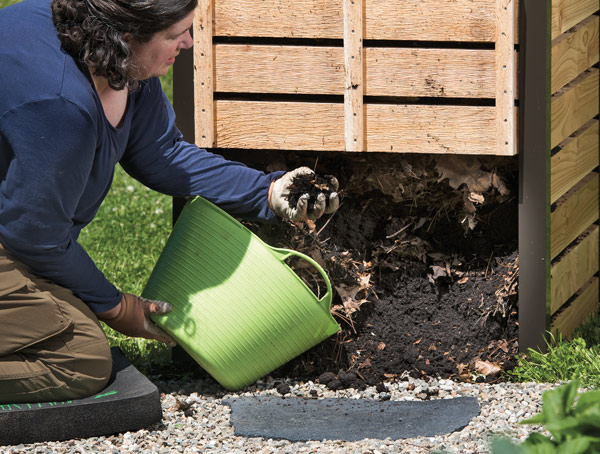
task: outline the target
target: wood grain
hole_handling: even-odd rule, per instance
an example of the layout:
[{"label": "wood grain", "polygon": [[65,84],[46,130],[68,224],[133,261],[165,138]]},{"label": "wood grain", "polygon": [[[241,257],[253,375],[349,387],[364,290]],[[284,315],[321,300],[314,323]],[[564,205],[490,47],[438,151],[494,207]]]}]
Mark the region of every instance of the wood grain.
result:
[{"label": "wood grain", "polygon": [[593,172],[587,176],[576,186],[557,202],[557,206],[550,216],[550,230],[551,258],[552,260],[592,224],[598,220],[599,214],[598,173]]},{"label": "wood grain", "polygon": [[551,57],[552,66],[551,69],[551,93],[553,94],[570,82],[599,61],[599,36],[598,32],[599,20],[599,16],[593,16],[586,19],[575,27],[557,38],[552,44]]},{"label": "wood grain", "polygon": [[592,68],[564,87],[556,94],[552,96],[551,103],[551,148],[554,148],[593,118],[599,113],[599,72],[597,68]]},{"label": "wood grain", "polygon": [[553,314],[593,276],[594,276],[599,269],[599,241],[598,226],[593,226],[586,232],[585,237],[582,241],[562,256],[559,262],[552,265],[551,270],[551,314]]},{"label": "wood grain", "polygon": [[577,327],[597,312],[599,304],[599,282],[598,278],[594,277],[588,283],[581,291],[576,298],[564,311],[557,315],[551,323],[550,331],[555,334],[556,330],[566,338],[570,338]]},{"label": "wood grain", "polygon": [[573,136],[566,140],[560,150],[551,157],[551,193],[550,202],[553,203],[579,182],[594,169],[600,165],[598,152],[599,148],[599,129],[598,120],[592,120]]}]

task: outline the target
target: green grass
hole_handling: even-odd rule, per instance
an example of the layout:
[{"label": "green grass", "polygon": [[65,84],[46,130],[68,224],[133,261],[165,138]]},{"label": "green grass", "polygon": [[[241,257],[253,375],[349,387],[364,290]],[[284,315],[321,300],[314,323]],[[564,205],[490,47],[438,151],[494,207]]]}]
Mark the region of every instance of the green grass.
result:
[{"label": "green grass", "polygon": [[600,346],[596,344],[588,344],[583,337],[575,337],[570,341],[550,336],[547,342],[547,351],[543,353],[538,350],[531,349],[525,354],[520,357],[518,366],[505,374],[509,379],[518,382],[530,382],[551,383],[564,382],[578,379],[582,386],[591,388],[600,389]]},{"label": "green grass", "polygon": [[0,0],[0,9],[13,4],[18,3],[22,0]]}]

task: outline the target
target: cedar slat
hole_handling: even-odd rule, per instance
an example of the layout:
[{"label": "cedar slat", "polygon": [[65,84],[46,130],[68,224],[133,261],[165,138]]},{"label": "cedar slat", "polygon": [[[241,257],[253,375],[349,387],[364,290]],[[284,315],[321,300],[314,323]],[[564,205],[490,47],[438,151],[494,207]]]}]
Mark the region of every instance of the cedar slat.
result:
[{"label": "cedar slat", "polygon": [[199,0],[196,17],[193,24],[194,46],[194,94],[195,116],[195,142],[199,147],[208,148],[213,147],[215,139],[213,94],[214,90],[214,60],[212,40],[213,30],[213,0]]},{"label": "cedar slat", "polygon": [[[391,105],[370,104],[365,106],[366,116],[366,151],[376,151],[416,153],[495,154],[495,109],[491,107],[465,106]],[[216,102],[217,122],[217,146],[224,148],[276,149],[330,151],[344,151],[344,120],[343,104],[328,103],[235,101],[222,100]]]},{"label": "cedar slat", "polygon": [[551,93],[554,93],[599,61],[599,37],[598,33],[599,21],[599,16],[593,16],[588,18],[571,30],[557,38],[552,44],[551,59],[552,64],[551,73]]},{"label": "cedar slat", "polygon": [[[494,42],[495,26],[495,14],[494,3],[487,0],[405,0],[401,2],[372,0],[365,0],[365,39],[379,39],[441,41]],[[215,0],[215,35],[220,36],[241,36],[343,39],[343,0],[263,0],[259,2],[255,0]]]},{"label": "cedar slat", "polygon": [[551,228],[550,238],[551,242],[551,259],[553,259],[592,224],[599,219],[598,192],[599,187],[598,180],[598,173],[593,172],[582,180],[582,182],[575,187],[559,200],[556,208],[551,214],[550,220]]},{"label": "cedar slat", "polygon": [[593,226],[586,234],[585,238],[562,257],[558,263],[552,265],[551,272],[551,314],[553,314],[593,276],[599,269],[599,239],[598,226]]},{"label": "cedar slat", "polygon": [[555,202],[570,189],[595,168],[600,165],[598,152],[599,148],[599,127],[598,120],[593,120],[572,137],[563,143],[562,149],[553,155],[551,159],[551,203]]},{"label": "cedar slat", "polygon": [[333,150],[344,151],[344,117],[343,104],[319,103],[301,103],[234,101],[216,100],[217,147],[225,148],[273,149],[329,151]]},{"label": "cedar slat", "polygon": [[[364,48],[366,78],[365,95],[380,96],[453,97],[460,98],[495,98],[495,59],[493,50],[465,49]],[[342,48],[328,47],[316,47],[220,44],[215,46],[216,92],[264,93],[337,94],[343,94],[344,84],[344,53]]]},{"label": "cedar slat", "polygon": [[496,0],[495,66],[496,70],[495,98],[496,112],[496,140],[497,154],[506,155],[514,155],[516,151],[515,128],[515,83],[514,34],[514,0]]},{"label": "cedar slat", "polygon": [[555,38],[581,22],[599,9],[598,0],[552,0],[551,39]]},{"label": "cedar slat", "polygon": [[552,96],[551,103],[551,149],[557,146],[599,113],[599,72],[597,68],[592,68],[559,91],[557,94]]},{"label": "cedar slat", "polygon": [[363,0],[343,0],[344,16],[344,55],[345,69],[344,94],[345,151],[364,151],[364,108],[363,104],[364,92],[363,40]]},{"label": "cedar slat", "polygon": [[367,151],[380,151],[410,153],[490,154],[496,154],[496,143],[495,126],[496,116],[494,107],[457,106],[399,105],[370,104],[366,106],[367,116]]},{"label": "cedar slat", "polygon": [[566,338],[570,338],[576,328],[590,317],[597,312],[599,304],[599,283],[598,278],[594,277],[589,282],[582,290],[578,296],[564,311],[557,315],[551,323],[550,331],[555,334],[556,330]]}]

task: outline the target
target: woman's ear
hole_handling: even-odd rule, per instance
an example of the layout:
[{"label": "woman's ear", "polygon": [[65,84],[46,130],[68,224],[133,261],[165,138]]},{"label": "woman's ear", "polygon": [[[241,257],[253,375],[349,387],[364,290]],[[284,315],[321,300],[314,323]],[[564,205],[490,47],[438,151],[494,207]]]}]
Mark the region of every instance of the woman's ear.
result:
[{"label": "woman's ear", "polygon": [[129,32],[125,32],[122,37],[126,42],[130,43],[133,38],[131,33]]}]

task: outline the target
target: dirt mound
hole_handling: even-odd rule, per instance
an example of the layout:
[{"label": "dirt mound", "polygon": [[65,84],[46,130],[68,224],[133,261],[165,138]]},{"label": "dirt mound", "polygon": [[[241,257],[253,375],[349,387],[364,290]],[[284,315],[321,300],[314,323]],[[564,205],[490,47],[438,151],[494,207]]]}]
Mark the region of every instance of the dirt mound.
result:
[{"label": "dirt mound", "polygon": [[[334,288],[333,311],[342,328],[340,333],[287,364],[273,374],[316,380],[320,377],[335,387],[359,387],[402,375],[435,376],[465,380],[494,380],[499,370],[512,367],[517,348],[517,201],[516,161],[478,158],[438,159],[427,157],[385,156],[351,163],[345,158],[318,162],[318,172],[335,175],[340,181],[341,208],[334,215],[322,218],[313,226],[301,226],[285,222],[277,226],[247,224],[270,245],[292,248],[310,255],[326,269]],[[300,263],[290,263],[294,269],[318,295],[324,288],[316,272]],[[287,157],[287,168],[293,168],[296,164],[292,155]]]}]

